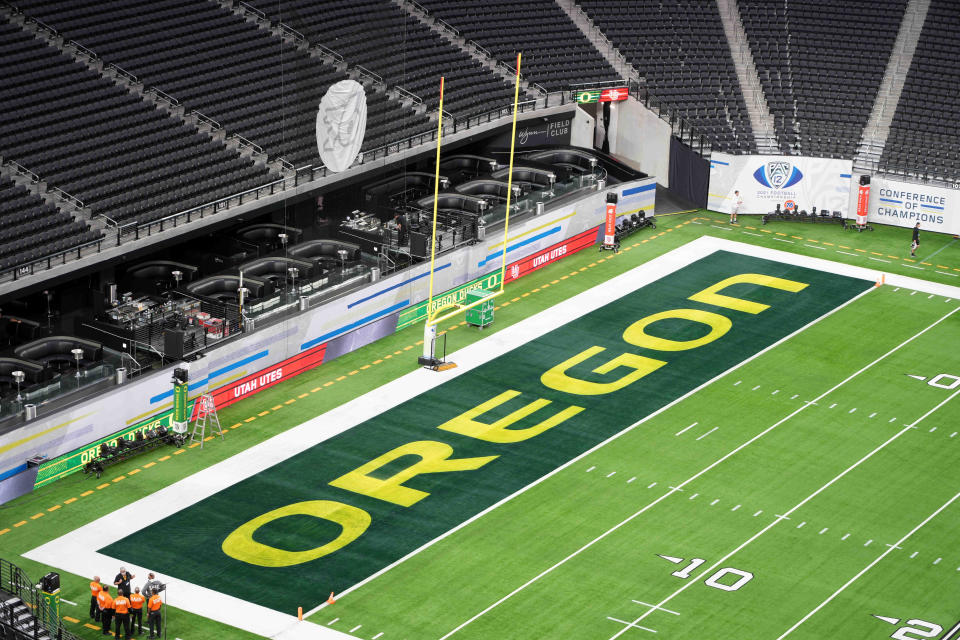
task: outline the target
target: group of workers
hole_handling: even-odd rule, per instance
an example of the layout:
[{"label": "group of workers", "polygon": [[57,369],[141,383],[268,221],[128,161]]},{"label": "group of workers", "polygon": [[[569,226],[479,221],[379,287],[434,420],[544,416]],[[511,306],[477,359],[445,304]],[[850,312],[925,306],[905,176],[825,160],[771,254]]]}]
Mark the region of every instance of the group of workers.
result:
[{"label": "group of workers", "polygon": [[94,576],[90,584],[91,596],[89,616],[102,624],[102,635],[111,635],[111,622],[115,623],[114,637],[129,639],[137,627],[137,635],[143,634],[143,609],[147,608],[147,618],[149,633],[148,638],[161,638],[161,612],[162,602],[159,592],[164,589],[162,583],[156,579],[154,574],[150,573],[142,589],[136,586],[131,593],[131,582],[135,577],[122,566],[113,583],[116,588],[116,597],[111,596],[109,586],[101,583],[99,576]]}]

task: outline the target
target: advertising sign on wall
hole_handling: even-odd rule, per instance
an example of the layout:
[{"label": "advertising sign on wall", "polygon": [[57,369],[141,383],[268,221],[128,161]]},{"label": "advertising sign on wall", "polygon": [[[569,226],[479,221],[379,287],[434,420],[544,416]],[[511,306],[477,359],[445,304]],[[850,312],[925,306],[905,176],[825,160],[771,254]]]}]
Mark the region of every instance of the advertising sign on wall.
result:
[{"label": "advertising sign on wall", "polygon": [[793,201],[799,209],[811,210],[814,205],[820,210],[838,211],[845,216],[848,212],[851,183],[852,161],[835,159],[789,156],[738,156],[714,152],[710,161],[710,181],[708,197],[708,209],[729,214],[734,198],[734,192],[738,190],[744,202],[739,213],[764,214],[774,210],[779,203],[782,209],[788,201]]},{"label": "advertising sign on wall", "polygon": [[271,366],[238,379],[211,392],[217,409],[221,409],[236,402],[318,366],[323,362],[326,349],[326,342]]},{"label": "advertising sign on wall", "polygon": [[960,205],[960,191],[941,187],[896,181],[873,176],[870,193],[869,221],[907,227],[912,227],[919,221],[923,230],[956,234],[960,233],[960,217],[957,210]]}]

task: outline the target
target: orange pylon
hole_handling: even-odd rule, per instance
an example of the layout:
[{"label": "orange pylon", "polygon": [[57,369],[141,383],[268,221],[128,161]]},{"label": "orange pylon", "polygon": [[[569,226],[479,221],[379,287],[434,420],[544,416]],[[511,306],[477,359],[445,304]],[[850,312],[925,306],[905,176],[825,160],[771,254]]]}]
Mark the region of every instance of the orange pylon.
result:
[{"label": "orange pylon", "polygon": [[330,595],[327,600],[327,604],[335,604],[336,601],[334,597],[334,592],[331,592]]}]

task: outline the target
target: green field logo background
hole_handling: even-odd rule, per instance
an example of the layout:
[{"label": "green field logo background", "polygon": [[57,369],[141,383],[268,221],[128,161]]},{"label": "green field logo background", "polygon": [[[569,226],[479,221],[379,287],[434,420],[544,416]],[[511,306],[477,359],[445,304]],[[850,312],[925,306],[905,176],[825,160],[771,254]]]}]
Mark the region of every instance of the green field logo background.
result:
[{"label": "green field logo background", "polygon": [[[311,606],[365,578],[663,406],[866,290],[873,283],[795,266],[718,251],[485,364],[105,548],[102,553],[287,613],[300,605]],[[292,503],[320,499],[339,501],[366,510],[373,519],[367,532],[336,553],[306,564],[283,568],[260,568],[229,558],[220,549],[227,535],[254,517]],[[394,448],[418,440],[436,440],[453,446],[455,457],[500,456],[478,470],[417,476],[406,484],[431,495],[407,508],[332,487],[327,483]],[[728,316],[734,325],[724,337],[697,349],[665,353],[631,347],[620,338],[629,324],[653,313],[680,308],[706,309]],[[523,394],[480,418],[488,423],[539,397],[554,401],[549,407],[512,426],[520,430],[574,404],[586,410],[536,437],[515,444],[492,444],[435,428],[439,425],[511,388]],[[669,361],[667,365],[622,390],[603,396],[574,396],[543,387],[541,373],[596,344],[607,351],[568,372],[585,380],[609,382],[619,371],[600,377],[590,370],[620,353],[629,352]],[[740,283],[723,293],[772,305],[767,311],[754,315],[693,302],[686,298],[723,279],[741,273],[760,273],[810,284],[798,294]],[[294,515],[262,527],[255,536],[259,542],[294,551],[314,549],[339,535],[339,526],[316,518]],[[656,335],[683,341],[699,338],[704,327],[670,320],[657,322]],[[411,462],[401,460],[380,472],[386,477]]]}]

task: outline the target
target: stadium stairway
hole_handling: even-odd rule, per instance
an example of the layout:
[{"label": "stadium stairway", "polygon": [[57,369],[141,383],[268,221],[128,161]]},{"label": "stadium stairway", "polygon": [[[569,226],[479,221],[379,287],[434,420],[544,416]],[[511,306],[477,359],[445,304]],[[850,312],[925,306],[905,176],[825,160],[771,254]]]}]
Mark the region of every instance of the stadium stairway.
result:
[{"label": "stadium stairway", "polygon": [[774,154],[778,152],[774,122],[766,100],[740,16],[736,0],[717,0],[717,4],[736,72],[759,153]]},{"label": "stadium stairway", "polygon": [[574,0],[555,0],[557,5],[564,11],[573,23],[594,46],[597,50],[620,75],[624,79],[633,84],[641,84],[645,82],[637,70],[605,35],[593,21],[580,7]]},{"label": "stadium stairway", "polygon": [[905,85],[908,71],[911,67],[930,6],[932,0],[909,0],[900,29],[875,101],[854,159],[854,167],[863,170],[876,169],[888,139],[892,122]]}]

